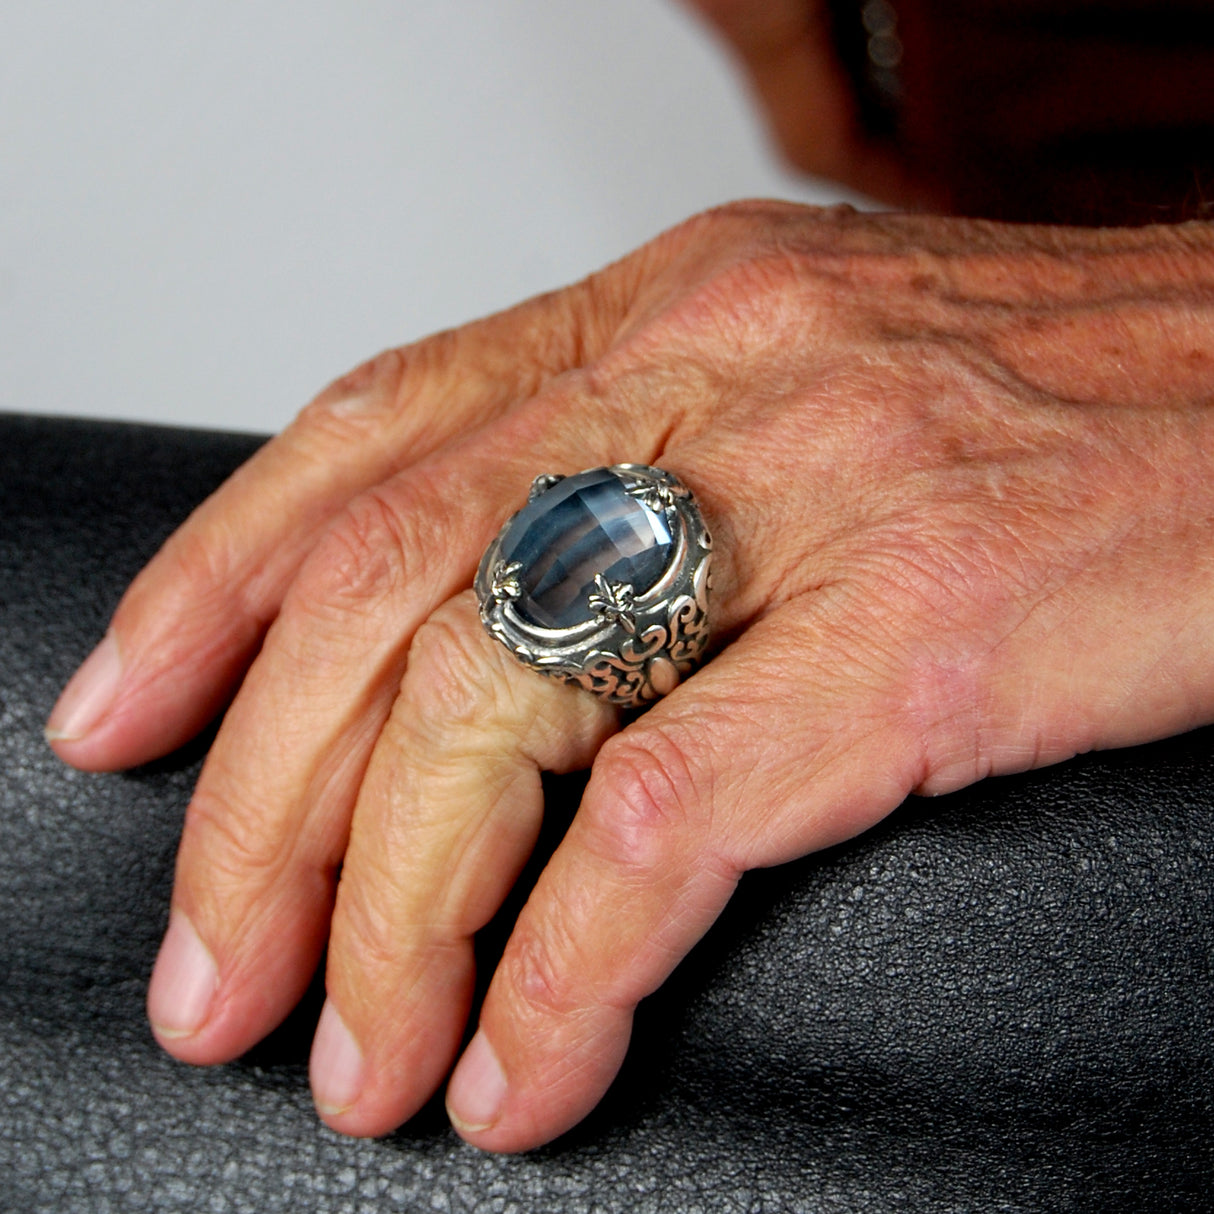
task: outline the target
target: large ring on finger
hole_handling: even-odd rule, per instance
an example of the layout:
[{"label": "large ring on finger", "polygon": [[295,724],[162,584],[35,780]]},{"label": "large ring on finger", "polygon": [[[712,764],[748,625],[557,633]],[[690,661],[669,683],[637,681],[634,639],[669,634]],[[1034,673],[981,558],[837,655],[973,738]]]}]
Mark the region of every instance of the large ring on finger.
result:
[{"label": "large ring on finger", "polygon": [[711,539],[689,488],[670,472],[646,465],[620,464],[567,476],[543,475],[533,481],[528,503],[508,520],[482,557],[475,583],[484,627],[519,661],[541,673],[580,686],[618,705],[638,708],[672,691],[695,667],[708,644]]}]

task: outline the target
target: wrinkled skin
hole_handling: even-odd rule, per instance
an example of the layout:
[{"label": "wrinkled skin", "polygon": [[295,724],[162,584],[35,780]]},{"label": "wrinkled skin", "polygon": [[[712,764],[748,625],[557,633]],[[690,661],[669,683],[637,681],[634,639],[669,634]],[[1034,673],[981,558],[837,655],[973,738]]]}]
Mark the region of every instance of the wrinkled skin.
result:
[{"label": "wrinkled skin", "polygon": [[[458,1051],[472,996],[473,934],[492,916],[534,842],[542,809],[538,771],[592,767],[584,801],[517,923],[447,1097],[457,1129],[486,1150],[525,1150],[570,1128],[599,1100],[623,1059],[635,1003],[658,986],[719,913],[743,870],[789,860],[863,832],[913,792],[936,793],[1094,748],[1133,744],[1214,719],[1214,235],[1206,225],[1088,233],[760,204],[739,204],[694,219],[580,285],[373,360],[332,386],[193,515],[127,591],[106,640],[54,712],[50,736],[66,761],[93,771],[132,765],[173,749],[234,696],[186,817],[169,931],[149,990],[149,1015],[166,1050],[195,1064],[231,1060],[273,1028],[299,999],[328,941],[327,1000],[313,1053],[313,1085],[324,1120],[347,1134],[379,1135],[409,1118],[444,1080]],[[599,700],[523,669],[481,631],[468,589],[480,554],[539,471],[570,472],[619,460],[661,464],[693,487],[716,539],[716,656],[661,703],[624,727]]]}]

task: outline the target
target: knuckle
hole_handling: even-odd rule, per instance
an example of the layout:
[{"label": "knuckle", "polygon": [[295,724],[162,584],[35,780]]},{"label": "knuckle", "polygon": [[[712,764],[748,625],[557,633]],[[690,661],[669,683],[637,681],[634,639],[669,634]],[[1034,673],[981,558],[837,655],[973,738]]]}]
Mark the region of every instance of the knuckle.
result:
[{"label": "knuckle", "polygon": [[383,489],[371,488],[351,500],[332,523],[309,558],[291,591],[290,604],[319,614],[372,610],[399,594],[408,570],[418,563],[427,546],[423,528],[424,510],[411,508],[411,495],[398,488],[390,498]]},{"label": "knuckle", "polygon": [[232,892],[247,893],[273,881],[283,868],[285,859],[284,842],[278,830],[237,798],[223,795],[211,789],[199,786],[189,805],[186,817],[185,834],[191,845],[192,871],[203,874],[202,884],[210,895],[224,897]]},{"label": "knuckle", "polygon": [[386,349],[333,382],[299,413],[287,434],[307,448],[319,447],[322,452],[330,450],[334,443],[369,438],[408,412],[423,429],[443,411],[428,408],[436,393],[444,391],[452,374],[461,364],[462,342],[460,330],[443,330],[409,346]]},{"label": "knuckle", "polygon": [[542,925],[533,924],[517,929],[501,962],[501,969],[509,987],[529,1011],[548,1017],[566,1017],[580,1006],[577,987],[571,976],[572,941],[562,927],[564,918],[548,916]]},{"label": "knuckle", "polygon": [[[245,582],[239,578],[235,543],[219,528],[190,522],[177,531],[132,585],[116,613],[115,624],[128,630],[149,619],[169,617],[179,620],[213,620],[219,617],[230,623],[233,619],[230,597],[234,586],[244,594]],[[249,603],[250,612],[259,617],[258,604]],[[175,634],[170,640],[180,640]]]},{"label": "knuckle", "polygon": [[582,809],[589,847],[619,865],[636,870],[639,877],[660,865],[689,827],[695,827],[702,802],[693,777],[687,741],[664,728],[650,726],[639,739],[626,731],[605,743],[593,767],[593,784]]},{"label": "knuckle", "polygon": [[223,534],[217,534],[213,528],[201,529],[187,526],[178,531],[164,550],[163,555],[171,567],[170,577],[174,583],[185,583],[191,595],[214,594],[227,584],[233,573],[233,544],[224,542]]},{"label": "knuckle", "polygon": [[427,718],[444,726],[458,725],[482,729],[497,721],[502,688],[489,640],[475,616],[461,605],[453,602],[440,607],[417,629],[410,647],[407,684],[425,697]]},{"label": "knuckle", "polygon": [[398,411],[402,386],[409,363],[406,350],[388,349],[368,359],[329,385],[300,412],[287,431],[291,438],[306,445],[320,443],[324,448],[363,436],[368,428],[376,428]]}]

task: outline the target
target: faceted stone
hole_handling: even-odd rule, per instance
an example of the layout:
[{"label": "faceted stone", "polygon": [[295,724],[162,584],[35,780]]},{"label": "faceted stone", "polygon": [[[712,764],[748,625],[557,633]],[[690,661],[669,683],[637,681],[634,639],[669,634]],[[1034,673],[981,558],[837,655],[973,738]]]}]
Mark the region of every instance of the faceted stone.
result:
[{"label": "faceted stone", "polygon": [[651,510],[643,501],[628,494],[622,482],[610,472],[600,469],[564,478],[522,509],[511,523],[501,542],[500,560],[522,564],[518,579],[523,592],[513,605],[526,622],[545,628],[568,628],[594,618],[587,598],[596,589],[595,575],[601,572],[608,583],[630,584],[638,596],[655,584],[665,571],[675,545],[664,513]]}]

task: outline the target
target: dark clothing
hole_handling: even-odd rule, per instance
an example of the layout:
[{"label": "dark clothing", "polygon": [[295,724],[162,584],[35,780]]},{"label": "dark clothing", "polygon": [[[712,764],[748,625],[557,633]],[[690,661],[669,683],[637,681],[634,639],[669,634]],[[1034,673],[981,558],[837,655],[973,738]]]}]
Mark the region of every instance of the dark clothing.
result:
[{"label": "dark clothing", "polygon": [[864,121],[873,133],[895,141],[916,175],[942,187],[957,213],[1012,220],[1076,223],[1137,223],[1214,217],[1214,3],[1209,0],[955,0],[831,0],[838,47],[855,81]]}]

